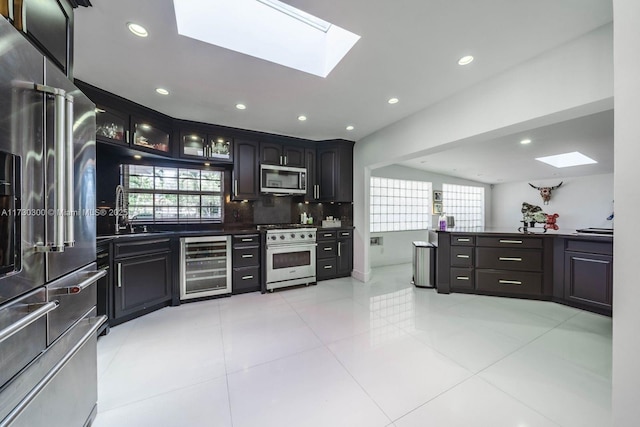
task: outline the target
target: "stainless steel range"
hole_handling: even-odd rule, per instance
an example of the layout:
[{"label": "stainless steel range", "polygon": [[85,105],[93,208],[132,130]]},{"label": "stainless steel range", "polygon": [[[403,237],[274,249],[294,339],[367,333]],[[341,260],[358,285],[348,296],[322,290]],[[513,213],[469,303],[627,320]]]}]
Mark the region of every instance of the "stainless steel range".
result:
[{"label": "stainless steel range", "polygon": [[316,228],[296,225],[287,225],[285,226],[260,226],[259,229],[266,229],[266,289],[270,291],[276,289],[295,285],[316,283]]}]

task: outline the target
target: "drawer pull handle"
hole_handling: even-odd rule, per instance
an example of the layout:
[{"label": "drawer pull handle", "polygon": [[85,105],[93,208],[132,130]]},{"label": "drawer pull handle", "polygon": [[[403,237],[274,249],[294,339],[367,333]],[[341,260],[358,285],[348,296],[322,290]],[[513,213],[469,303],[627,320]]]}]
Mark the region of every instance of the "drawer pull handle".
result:
[{"label": "drawer pull handle", "polygon": [[351,234],[348,232],[342,232],[341,235],[344,236],[348,236]]},{"label": "drawer pull handle", "polygon": [[522,258],[516,257],[499,257],[499,260],[502,261],[512,261],[521,262],[522,260]]},{"label": "drawer pull handle", "polygon": [[326,269],[330,269],[334,267],[330,265],[325,266],[322,268]]},{"label": "drawer pull handle", "polygon": [[518,285],[522,285],[522,283],[521,281],[509,280],[499,280],[499,284],[503,284]]},{"label": "drawer pull handle", "polygon": [[248,275],[246,276],[242,276],[242,280],[247,280],[252,279],[255,277],[252,275]]},{"label": "drawer pull handle", "polygon": [[332,237],[332,233],[327,233],[322,235],[325,237]]},{"label": "drawer pull handle", "polygon": [[330,251],[333,249],[330,247],[326,247],[322,250],[326,251]]},{"label": "drawer pull handle", "polygon": [[467,281],[471,279],[467,276],[458,276],[457,275],[456,280],[467,280]]},{"label": "drawer pull handle", "polygon": [[468,255],[463,255],[459,254],[458,253],[457,258],[460,258],[467,259],[471,257]]},{"label": "drawer pull handle", "polygon": [[470,239],[468,238],[458,238],[457,241],[460,242],[470,242]]},{"label": "drawer pull handle", "polygon": [[251,238],[243,238],[242,241],[245,242],[250,242],[254,240]]},{"label": "drawer pull handle", "polygon": [[253,255],[251,254],[246,254],[242,255],[242,258],[253,258]]},{"label": "drawer pull handle", "polygon": [[500,238],[499,243],[516,244],[521,244],[524,242],[521,240],[511,240],[501,239]]}]

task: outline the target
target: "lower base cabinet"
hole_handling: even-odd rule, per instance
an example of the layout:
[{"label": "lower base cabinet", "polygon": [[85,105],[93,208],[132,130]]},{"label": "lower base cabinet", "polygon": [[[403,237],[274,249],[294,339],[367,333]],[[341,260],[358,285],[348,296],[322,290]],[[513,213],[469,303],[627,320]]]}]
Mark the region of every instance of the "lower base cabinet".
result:
[{"label": "lower base cabinet", "polygon": [[596,308],[602,309],[606,312],[612,310],[612,299],[613,257],[610,255],[602,254],[565,251],[564,274],[565,278],[564,282],[565,286],[564,292],[564,296],[567,301],[579,305],[585,305]]},{"label": "lower base cabinet", "polygon": [[316,274],[317,280],[325,280],[340,277],[350,276],[353,269],[353,229],[341,229],[327,230],[319,229],[317,235],[318,242],[316,260]]},{"label": "lower base cabinet", "polygon": [[232,239],[232,263],[233,267],[232,278],[232,294],[238,294],[258,291],[261,289],[260,272],[260,234],[247,234],[245,235],[234,235]]},{"label": "lower base cabinet", "polygon": [[114,278],[113,288],[114,312],[114,324],[118,324],[168,304],[172,297],[172,258],[169,239],[161,240],[115,243]]}]

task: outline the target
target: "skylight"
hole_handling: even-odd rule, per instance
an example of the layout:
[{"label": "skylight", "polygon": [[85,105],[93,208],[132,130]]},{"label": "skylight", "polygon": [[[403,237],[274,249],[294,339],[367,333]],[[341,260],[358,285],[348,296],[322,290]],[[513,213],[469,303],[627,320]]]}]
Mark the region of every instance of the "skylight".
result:
[{"label": "skylight", "polygon": [[575,166],[590,164],[594,164],[598,162],[579,152],[571,152],[562,154],[544,157],[536,158],[536,160],[546,163],[557,168],[561,168]]},{"label": "skylight", "polygon": [[278,0],[173,0],[179,34],[185,36],[325,78],[344,57],[361,37],[355,34]]}]

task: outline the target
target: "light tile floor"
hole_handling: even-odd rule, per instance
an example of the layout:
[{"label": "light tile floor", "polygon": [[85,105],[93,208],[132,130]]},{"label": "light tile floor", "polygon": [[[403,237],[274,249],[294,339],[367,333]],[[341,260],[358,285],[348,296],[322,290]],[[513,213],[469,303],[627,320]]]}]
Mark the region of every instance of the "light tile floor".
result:
[{"label": "light tile floor", "polygon": [[99,411],[94,427],[182,426],[249,427],[290,426],[409,427],[413,426],[570,427],[607,427],[611,425],[611,319],[553,303],[458,294],[440,295],[431,289],[417,289],[410,285],[411,265],[375,268],[372,282],[365,284],[349,278],[324,281],[312,287],[283,290],[270,294],[254,293],[166,308],[116,327],[98,341]]}]

